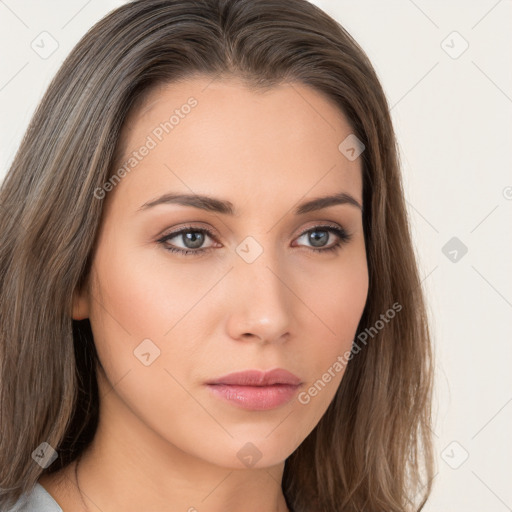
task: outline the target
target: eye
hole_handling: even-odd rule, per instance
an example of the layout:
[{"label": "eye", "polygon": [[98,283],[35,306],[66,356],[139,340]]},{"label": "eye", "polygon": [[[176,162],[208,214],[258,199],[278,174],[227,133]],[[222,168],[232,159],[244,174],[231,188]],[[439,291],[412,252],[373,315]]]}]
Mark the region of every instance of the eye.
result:
[{"label": "eye", "polygon": [[[345,229],[338,226],[326,225],[320,225],[309,229],[302,233],[298,238],[307,237],[308,242],[313,243],[312,251],[319,252],[337,251],[339,249],[352,238],[352,235],[348,234]],[[329,240],[330,234],[334,234],[338,237],[337,241],[332,245],[328,247],[324,247],[324,244]]]},{"label": "eye", "polygon": [[[182,255],[197,255],[202,254],[214,248],[213,246],[205,247],[201,247],[204,243],[207,236],[215,240],[214,234],[209,229],[188,226],[164,236],[157,241],[168,251]],[[305,237],[314,246],[309,248],[316,252],[322,252],[335,251],[339,249],[353,237],[339,226],[327,225],[319,225],[304,231],[297,239]],[[180,237],[184,247],[177,247],[176,245],[167,243],[171,240]],[[336,235],[337,239],[333,245],[326,247],[324,246],[329,239],[331,234]]]},{"label": "eye", "polygon": [[[167,235],[156,241],[163,245],[166,250],[183,255],[195,254],[195,255],[209,251],[213,247],[200,247],[204,242],[206,236],[215,239],[213,233],[209,230],[205,228],[198,228],[189,226]],[[185,244],[185,248],[176,247],[167,243],[168,241],[181,236],[181,241]]]}]

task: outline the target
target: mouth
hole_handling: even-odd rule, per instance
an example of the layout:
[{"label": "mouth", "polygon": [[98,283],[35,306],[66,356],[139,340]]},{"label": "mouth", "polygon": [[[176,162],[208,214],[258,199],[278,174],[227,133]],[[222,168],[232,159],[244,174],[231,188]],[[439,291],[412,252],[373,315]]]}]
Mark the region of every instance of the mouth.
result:
[{"label": "mouth", "polygon": [[295,375],[283,369],[277,369],[265,372],[253,370],[232,373],[205,383],[214,396],[235,406],[249,410],[268,410],[277,408],[289,402],[302,384],[301,380]]}]

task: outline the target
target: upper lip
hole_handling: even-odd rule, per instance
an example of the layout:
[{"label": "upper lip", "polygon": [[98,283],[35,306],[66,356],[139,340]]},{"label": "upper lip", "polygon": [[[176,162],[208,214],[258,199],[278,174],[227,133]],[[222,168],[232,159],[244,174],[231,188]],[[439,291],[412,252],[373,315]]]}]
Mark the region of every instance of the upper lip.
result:
[{"label": "upper lip", "polygon": [[214,384],[256,386],[267,386],[279,384],[296,385],[301,384],[301,380],[297,376],[286,370],[278,368],[273,370],[266,371],[254,370],[235,372],[207,382],[207,384]]}]

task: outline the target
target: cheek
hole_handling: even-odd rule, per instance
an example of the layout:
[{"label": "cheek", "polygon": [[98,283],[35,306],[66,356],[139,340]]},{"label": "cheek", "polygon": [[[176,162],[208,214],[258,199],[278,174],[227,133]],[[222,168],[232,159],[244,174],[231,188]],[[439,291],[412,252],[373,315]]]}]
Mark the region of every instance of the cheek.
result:
[{"label": "cheek", "polygon": [[346,261],[320,269],[314,276],[310,275],[305,278],[302,285],[304,299],[313,313],[309,317],[310,336],[316,324],[319,335],[317,341],[323,349],[322,354],[332,354],[350,347],[366,303],[368,292],[368,270],[366,260],[362,251],[357,251],[357,254],[347,253]]},{"label": "cheek", "polygon": [[357,328],[367,300],[368,284],[368,271],[365,259],[356,258],[350,264],[337,266],[308,277],[301,286],[305,300],[311,312],[306,314],[299,328],[303,334],[302,339],[302,357],[306,371],[305,385],[298,394],[296,405],[298,412],[296,416],[304,427],[303,432],[309,433],[318,423],[334,398],[350,360],[350,352]]},{"label": "cheek", "polygon": [[115,386],[116,392],[137,416],[144,422],[150,423],[155,430],[169,428],[178,411],[188,411],[190,421],[204,422],[204,412],[179,383],[185,383],[187,375],[193,371],[197,346],[200,341],[191,343],[192,336],[189,327],[194,315],[193,307],[208,288],[191,281],[192,271],[179,272],[157,258],[151,250],[146,251],[130,248],[122,250],[122,243],[112,237],[109,243],[104,243],[96,254],[93,270],[93,298],[91,302],[90,322],[98,355],[110,384]]},{"label": "cheek", "polygon": [[150,248],[130,247],[123,251],[123,243],[112,240],[111,246],[106,245],[97,253],[95,262],[96,276],[96,292],[105,307],[96,306],[99,316],[111,316],[110,320],[115,320],[118,328],[122,328],[133,338],[146,338],[165,339],[165,335],[187,315],[198,302],[211,278],[203,280],[209,276],[202,276],[199,266],[194,267],[166,261],[164,249],[155,246]]},{"label": "cheek", "polygon": [[[309,371],[308,386],[305,390],[311,400],[313,408],[325,409],[333,397],[340,383],[348,363],[348,358],[367,299],[368,291],[368,270],[364,252],[358,251],[359,256],[347,254],[346,264],[323,270],[312,280],[310,275],[302,285],[305,301],[312,313],[307,315],[307,320],[302,327],[307,344]],[[309,394],[309,386],[315,387]]]},{"label": "cheek", "polygon": [[[223,273],[223,269],[216,269],[215,275],[211,275],[211,266],[189,263],[178,263],[167,257],[165,250],[159,247],[136,247],[114,231],[103,237],[95,257],[93,269],[93,284],[90,319],[98,355],[112,382],[121,378],[130,370],[132,378],[142,372],[141,376],[149,385],[153,378],[156,386],[158,378],[166,381],[171,377],[164,370],[169,368],[178,379],[183,380],[183,376],[194,372],[193,366],[201,349],[201,333],[210,317],[207,293]],[[142,363],[141,356],[153,362],[147,367]]]}]

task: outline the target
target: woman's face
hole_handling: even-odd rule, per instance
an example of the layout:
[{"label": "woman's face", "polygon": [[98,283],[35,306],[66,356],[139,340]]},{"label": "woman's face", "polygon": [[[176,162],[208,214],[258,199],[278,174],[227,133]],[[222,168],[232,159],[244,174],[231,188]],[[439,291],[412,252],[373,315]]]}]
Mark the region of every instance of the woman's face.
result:
[{"label": "woman's face", "polygon": [[[339,201],[300,208],[314,199],[345,194],[362,206],[362,158],[350,158],[350,140],[339,146],[353,132],[343,114],[322,95],[303,85],[286,85],[255,93],[234,79],[195,78],[155,90],[126,123],[122,139],[124,153],[116,170],[127,163],[118,183],[105,185],[105,209],[88,287],[74,301],[74,318],[89,317],[98,353],[105,374],[99,373],[100,390],[112,387],[103,400],[117,403],[118,420],[124,428],[136,423],[141,446],[156,435],[173,451],[224,467],[239,468],[280,464],[294,451],[318,423],[337,391],[345,369],[346,353],[350,348],[367,299],[368,277],[361,208],[355,203]],[[223,377],[236,371],[284,369],[297,377],[298,386],[275,374],[277,384],[235,379],[231,383]]]}]

